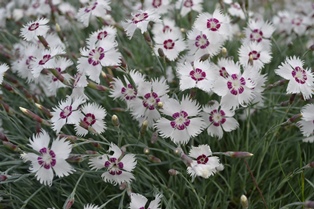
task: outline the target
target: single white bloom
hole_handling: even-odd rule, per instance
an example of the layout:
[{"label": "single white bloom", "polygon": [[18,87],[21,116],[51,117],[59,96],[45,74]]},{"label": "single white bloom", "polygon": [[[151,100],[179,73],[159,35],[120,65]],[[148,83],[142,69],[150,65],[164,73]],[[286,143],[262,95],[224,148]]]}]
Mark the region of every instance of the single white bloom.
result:
[{"label": "single white bloom", "polygon": [[113,152],[113,154],[105,154],[101,156],[90,159],[90,160],[89,164],[92,170],[106,169],[106,170],[101,176],[105,182],[108,182],[113,184],[114,185],[124,183],[124,182],[129,183],[134,179],[135,179],[134,175],[131,173],[134,169],[137,163],[136,159],[134,154],[124,154],[118,146],[112,143],[111,144],[108,153]]},{"label": "single white bloom", "polygon": [[163,33],[157,34],[156,33],[154,39],[155,43],[154,50],[157,55],[159,55],[158,50],[161,49],[166,58],[167,58],[171,61],[174,61],[179,55],[179,53],[186,49],[186,45],[184,41],[183,40],[181,33],[177,30],[167,30]]},{"label": "single white bloom", "polygon": [[150,9],[146,10],[140,10],[137,12],[131,15],[133,19],[129,19],[124,22],[122,22],[122,25],[129,39],[131,39],[132,38],[135,31],[138,27],[141,31],[141,33],[143,33],[147,31],[148,23],[152,21],[153,22],[159,22],[160,20],[160,16],[156,11],[155,9]]},{"label": "single white bloom", "polygon": [[35,21],[32,21],[23,26],[23,27],[21,30],[21,35],[26,41],[30,41],[34,40],[38,36],[45,36],[49,29],[49,26],[45,25],[50,21],[48,19],[44,18],[39,18]]},{"label": "single white bloom", "polygon": [[181,33],[179,26],[178,28],[174,19],[173,19],[165,17],[164,16],[160,22],[157,22],[153,25],[152,32],[154,36],[155,37],[159,35],[161,33],[165,33],[167,31],[172,31],[176,30],[177,32],[175,33]]},{"label": "single white bloom", "polygon": [[68,96],[66,100],[61,102],[60,102],[58,107],[53,108],[53,112],[51,112],[52,116],[51,120],[52,124],[52,129],[58,133],[59,133],[62,127],[66,124],[76,124],[80,122],[81,115],[82,113],[78,110],[79,106],[85,102],[85,99],[81,98],[72,98]]},{"label": "single white bloom", "polygon": [[[144,209],[147,207],[145,207],[148,200],[147,198],[140,194],[135,193],[131,193],[131,200],[130,204],[129,209]],[[154,197],[156,198],[152,201],[150,203],[147,208],[150,209],[161,209],[160,203],[162,195],[160,194],[158,194]]]},{"label": "single white bloom", "polygon": [[[82,105],[81,112],[84,114],[81,114],[80,120],[84,122],[85,124],[86,125],[94,129],[97,133],[101,134],[105,131],[106,127],[104,120],[104,119],[107,114],[106,110],[102,107],[99,105],[95,103],[90,103],[83,106]],[[83,136],[87,134],[89,132],[85,128],[81,127],[79,123],[75,123],[75,128],[77,135]]]},{"label": "single white bloom", "polygon": [[232,16],[238,17],[244,20],[245,19],[245,15],[239,3],[237,2],[232,2],[231,4],[230,2],[230,7],[228,9],[229,14]]},{"label": "single white bloom", "polygon": [[170,137],[173,142],[177,144],[187,144],[191,137],[194,137],[201,133],[205,126],[203,119],[199,116],[200,106],[196,102],[184,97],[180,102],[174,99],[170,99],[165,102],[163,106],[162,113],[170,117],[162,117],[155,123],[155,127],[156,127],[161,136],[165,138]]},{"label": "single white bloom", "polygon": [[212,154],[211,150],[209,146],[210,145],[200,145],[197,147],[192,146],[189,155],[191,157],[194,159],[187,169],[187,172],[191,175],[193,179],[197,176],[200,176],[206,179],[213,175],[217,172],[223,170],[223,165],[219,163],[219,158],[215,156],[211,156]]},{"label": "single white bloom", "polygon": [[180,79],[180,89],[183,90],[190,89],[195,87],[200,89],[206,92],[210,93],[214,83],[216,76],[216,71],[218,71],[218,67],[214,65],[214,64],[207,61],[202,62],[198,61],[194,61],[193,63],[179,63],[177,67],[177,73]]},{"label": "single white bloom", "polygon": [[105,46],[108,44],[115,42],[116,35],[117,31],[116,28],[115,28],[111,26],[106,26],[92,33],[89,37],[87,42],[90,43],[92,44],[90,45]]},{"label": "single white bloom", "polygon": [[216,9],[213,14],[207,13],[201,13],[196,19],[194,23],[193,28],[203,32],[207,37],[210,40],[215,40],[224,42],[225,40],[229,39],[232,35],[232,29],[229,16],[222,14],[222,12],[218,9]]},{"label": "single white bloom", "polygon": [[281,64],[278,69],[275,70],[275,73],[280,76],[289,81],[288,85],[286,90],[288,94],[290,93],[295,94],[300,93],[303,95],[304,99],[308,99],[311,98],[314,91],[314,84],[313,73],[309,70],[311,69],[304,69],[303,66],[303,61],[297,57],[293,56],[294,57],[287,57],[285,61],[286,62],[281,63]]},{"label": "single white bloom", "polygon": [[31,161],[30,171],[35,174],[37,180],[42,184],[46,185],[51,186],[54,174],[59,177],[67,176],[75,171],[75,169],[71,167],[71,165],[66,162],[67,157],[68,158],[72,148],[71,144],[64,138],[58,138],[53,141],[49,149],[50,138],[47,132],[42,129],[41,132],[29,139],[30,145],[37,153],[36,154],[32,153],[23,153],[21,156],[24,161]]},{"label": "single white bloom", "polygon": [[161,14],[166,14],[168,11],[171,5],[168,4],[170,4],[170,0],[145,0],[144,3],[144,9],[146,10],[151,9],[155,9],[158,14],[163,15]]},{"label": "single white bloom", "polygon": [[217,136],[220,140],[223,136],[224,131],[226,132],[230,132],[238,128],[239,124],[233,117],[235,113],[231,110],[227,108],[221,107],[217,101],[215,101],[209,105],[204,106],[201,115],[206,124],[207,130],[208,135],[213,136]]},{"label": "single white bloom", "polygon": [[3,80],[4,73],[9,69],[9,66],[8,65],[4,63],[5,64],[1,64],[0,67],[0,84],[2,84]]}]

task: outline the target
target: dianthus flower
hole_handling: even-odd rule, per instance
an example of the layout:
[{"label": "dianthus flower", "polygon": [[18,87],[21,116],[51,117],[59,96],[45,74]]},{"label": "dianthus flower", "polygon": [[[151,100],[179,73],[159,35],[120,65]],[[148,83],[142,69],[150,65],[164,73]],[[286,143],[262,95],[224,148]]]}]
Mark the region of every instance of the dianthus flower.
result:
[{"label": "dianthus flower", "polygon": [[[129,209],[144,209],[147,207],[145,207],[147,203],[148,199],[142,195],[140,194],[135,193],[131,193],[131,200],[130,204]],[[150,202],[150,203],[147,208],[147,209],[161,209],[160,204],[161,199],[162,195],[161,194],[157,194],[154,200]]]}]

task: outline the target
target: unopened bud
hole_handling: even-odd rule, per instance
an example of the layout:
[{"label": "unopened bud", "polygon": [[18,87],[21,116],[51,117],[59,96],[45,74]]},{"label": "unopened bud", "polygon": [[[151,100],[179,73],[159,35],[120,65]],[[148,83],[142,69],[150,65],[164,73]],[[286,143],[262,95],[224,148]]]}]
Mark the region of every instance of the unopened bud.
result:
[{"label": "unopened bud", "polygon": [[45,125],[50,126],[50,124],[45,120],[38,116],[38,115],[27,109],[22,107],[19,107],[22,112],[26,115],[32,119],[33,119],[38,122]]},{"label": "unopened bud", "polygon": [[75,201],[74,196],[72,193],[71,195],[67,200],[63,207],[65,209],[70,209],[74,203]]},{"label": "unopened bud", "polygon": [[157,163],[161,163],[161,160],[158,158],[152,155],[149,155],[148,157],[148,161],[149,160],[152,162]]},{"label": "unopened bud", "polygon": [[2,182],[6,180],[7,178],[7,176],[2,174],[0,174],[0,182]]},{"label": "unopened bud", "polygon": [[50,111],[46,108],[40,104],[36,103],[34,104],[45,114],[49,117],[52,117],[52,115]]},{"label": "unopened bud", "polygon": [[147,129],[148,125],[148,121],[146,120],[144,120],[140,129],[140,134],[142,137],[145,133]]},{"label": "unopened bud", "polygon": [[313,51],[314,51],[314,44],[313,44],[308,48]]},{"label": "unopened bud", "polygon": [[145,147],[143,151],[145,154],[149,154],[150,153],[150,149],[147,147]]},{"label": "unopened bud", "polygon": [[19,151],[20,150],[18,146],[11,143],[12,142],[7,141],[3,141],[3,143],[4,147],[5,147],[15,152]]},{"label": "unopened bud", "polygon": [[203,55],[200,59],[200,61],[205,61],[209,58],[209,54],[207,54]]},{"label": "unopened bud", "polygon": [[241,204],[243,209],[248,209],[249,204],[248,201],[247,197],[245,195],[241,195],[240,200]]},{"label": "unopened bud", "polygon": [[173,169],[169,169],[168,172],[168,174],[172,176],[176,176],[179,172],[177,170]]},{"label": "unopened bud", "polygon": [[59,24],[57,22],[56,24],[55,27],[56,25],[56,30],[57,32],[61,32],[61,29]]},{"label": "unopened bud", "polygon": [[97,151],[91,150],[86,150],[85,153],[88,154],[94,154],[92,155],[99,153]]},{"label": "unopened bud", "polygon": [[68,162],[75,163],[79,163],[83,161],[84,159],[82,155],[78,154],[71,154],[67,159]]},{"label": "unopened bud", "polygon": [[237,152],[230,151],[223,153],[227,156],[234,158],[242,158],[249,157],[253,156],[253,154],[248,152]]},{"label": "unopened bud", "polygon": [[154,132],[153,133],[151,137],[151,143],[154,144],[158,139],[158,132],[156,131]]},{"label": "unopened bud", "polygon": [[186,31],[186,29],[184,28],[180,28],[180,31],[183,33],[187,32]]},{"label": "unopened bud", "polygon": [[143,34],[145,39],[147,43],[151,44],[152,41],[148,32],[144,32],[144,34]]},{"label": "unopened bud", "polygon": [[127,188],[128,184],[126,182],[122,182],[119,186],[120,191],[121,190],[125,190]]},{"label": "unopened bud", "polygon": [[158,48],[158,52],[159,56],[163,58],[164,56],[165,58],[165,55],[162,49],[160,48]]},{"label": "unopened bud", "polygon": [[158,108],[161,109],[163,108],[163,103],[162,102],[158,102],[157,105]]},{"label": "unopened bud", "polygon": [[115,127],[119,127],[120,125],[119,119],[118,119],[117,115],[113,115],[111,119],[113,124]]},{"label": "unopened bud", "polygon": [[221,49],[221,53],[223,57],[227,57],[228,53],[227,49],[224,47]]},{"label": "unopened bud", "polygon": [[9,141],[7,137],[5,136],[3,132],[0,132],[0,140],[3,141]]},{"label": "unopened bud", "polygon": [[314,208],[314,201],[306,201],[304,205],[306,208]]}]

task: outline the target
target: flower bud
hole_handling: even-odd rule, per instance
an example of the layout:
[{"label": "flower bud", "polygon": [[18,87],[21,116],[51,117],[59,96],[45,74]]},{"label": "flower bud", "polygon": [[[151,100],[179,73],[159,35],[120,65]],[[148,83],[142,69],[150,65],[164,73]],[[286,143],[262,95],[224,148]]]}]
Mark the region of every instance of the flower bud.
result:
[{"label": "flower bud", "polygon": [[49,123],[45,120],[38,116],[38,115],[27,109],[22,107],[19,107],[22,112],[26,115],[32,119],[33,119],[38,122],[45,125],[50,126],[50,123]]},{"label": "flower bud", "polygon": [[148,125],[148,121],[146,120],[144,120],[140,129],[140,134],[142,137],[145,133],[147,129]]},{"label": "flower bud", "polygon": [[16,145],[15,145],[12,143],[8,141],[3,141],[3,145],[10,150],[15,151],[13,152],[17,152],[20,151],[19,147]]},{"label": "flower bud", "polygon": [[161,109],[163,108],[163,103],[162,102],[158,102],[157,105],[158,108]]},{"label": "flower bud", "polygon": [[179,173],[177,170],[173,169],[169,169],[168,172],[169,175],[174,176],[178,175]]},{"label": "flower bud", "polygon": [[161,163],[161,160],[158,158],[152,155],[149,155],[148,157],[148,161],[149,160],[152,162],[157,163]]},{"label": "flower bud", "polygon": [[200,61],[205,61],[209,58],[209,54],[207,54],[203,55],[200,59]]},{"label": "flower bud", "polygon": [[6,180],[7,178],[7,176],[3,174],[0,174],[0,182],[2,182]]},{"label": "flower bud", "polygon": [[253,156],[253,154],[248,152],[239,152],[227,151],[229,152],[225,152],[224,155],[234,158],[242,158],[249,157]]},{"label": "flower bud", "polygon": [[119,117],[118,119],[117,115],[113,115],[111,119],[113,124],[115,127],[119,127],[120,126]]},{"label": "flower bud", "polygon": [[145,147],[143,151],[145,155],[146,154],[149,154],[150,153],[150,149],[147,147]]},{"label": "flower bud", "polygon": [[248,209],[248,205],[249,206],[247,197],[245,195],[241,195],[240,200],[241,204],[243,209]]},{"label": "flower bud", "polygon": [[304,205],[306,208],[314,208],[314,201],[306,201]]},{"label": "flower bud", "polygon": [[73,163],[79,163],[83,161],[84,159],[82,155],[78,154],[72,154],[68,157],[70,158],[67,158],[67,161]]},{"label": "flower bud", "polygon": [[151,137],[151,143],[154,144],[158,139],[158,132],[156,131],[154,132],[153,133]]},{"label": "flower bud", "polygon": [[45,114],[49,117],[51,118],[52,116],[51,112],[46,108],[40,104],[36,103],[35,104],[37,107],[39,109]]},{"label": "flower bud", "polygon": [[227,57],[228,53],[227,49],[224,47],[221,49],[221,53],[223,57]]}]

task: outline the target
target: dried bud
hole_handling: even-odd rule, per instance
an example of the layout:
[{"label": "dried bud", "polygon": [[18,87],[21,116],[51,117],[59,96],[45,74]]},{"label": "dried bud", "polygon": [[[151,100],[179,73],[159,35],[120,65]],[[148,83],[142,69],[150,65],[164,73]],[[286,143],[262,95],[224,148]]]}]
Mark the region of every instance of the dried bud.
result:
[{"label": "dried bud", "polygon": [[151,143],[154,144],[158,139],[158,132],[156,131],[154,132],[153,133],[151,137]]},{"label": "dried bud", "polygon": [[15,145],[8,141],[3,141],[3,145],[7,148],[15,152],[16,152],[20,151],[19,147],[16,145]]},{"label": "dried bud", "polygon": [[253,156],[253,154],[248,152],[237,152],[230,151],[223,153],[227,156],[234,158],[242,158],[249,157]]},{"label": "dried bud", "polygon": [[120,125],[119,119],[118,119],[117,115],[113,115],[111,121],[112,119],[112,122],[115,127],[119,127]]},{"label": "dried bud", "polygon": [[0,174],[0,182],[2,182],[6,180],[7,178],[7,176],[2,174]]},{"label": "dried bud", "polygon": [[161,160],[158,158],[152,155],[149,155],[148,158],[149,161],[156,163],[161,163]]},{"label": "dried bud", "polygon": [[179,173],[177,170],[173,169],[169,169],[168,172],[169,175],[174,176],[178,175]]},{"label": "dried bud", "polygon": [[243,209],[248,209],[249,204],[248,201],[247,197],[245,195],[241,195],[240,199],[241,203]]}]

